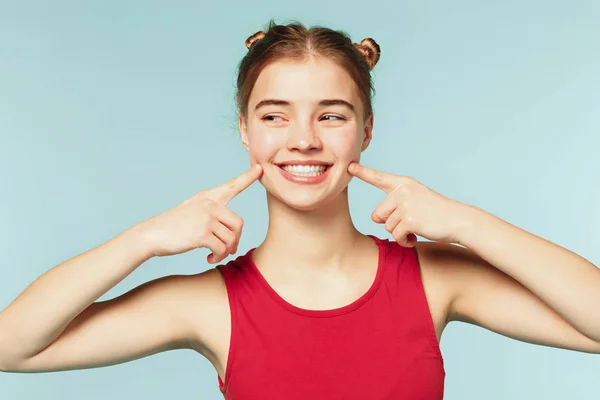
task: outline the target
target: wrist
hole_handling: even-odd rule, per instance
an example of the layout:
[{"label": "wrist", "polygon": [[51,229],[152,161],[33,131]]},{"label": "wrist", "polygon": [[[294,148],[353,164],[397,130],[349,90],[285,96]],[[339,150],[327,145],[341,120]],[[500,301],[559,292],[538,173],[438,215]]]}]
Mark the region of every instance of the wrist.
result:
[{"label": "wrist", "polygon": [[137,224],[124,232],[119,236],[127,243],[127,247],[132,250],[132,254],[142,262],[149,260],[155,256],[153,249],[143,224]]},{"label": "wrist", "polygon": [[476,238],[480,233],[481,222],[490,214],[477,207],[465,204],[461,204],[461,210],[457,213],[458,217],[457,226],[455,230],[456,234],[455,238],[455,242],[460,245],[467,247],[471,246],[473,242],[473,238]]}]

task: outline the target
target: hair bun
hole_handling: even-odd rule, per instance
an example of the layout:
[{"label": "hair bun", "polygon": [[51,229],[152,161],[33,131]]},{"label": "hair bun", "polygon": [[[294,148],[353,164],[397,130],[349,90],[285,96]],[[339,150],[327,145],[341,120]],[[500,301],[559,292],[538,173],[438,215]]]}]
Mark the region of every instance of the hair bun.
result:
[{"label": "hair bun", "polygon": [[257,42],[265,37],[265,33],[263,31],[259,31],[247,38],[245,44],[248,49],[249,49]]},{"label": "hair bun", "polygon": [[360,44],[354,44],[355,47],[363,57],[371,70],[377,63],[380,57],[380,47],[374,39],[370,38],[364,38]]}]

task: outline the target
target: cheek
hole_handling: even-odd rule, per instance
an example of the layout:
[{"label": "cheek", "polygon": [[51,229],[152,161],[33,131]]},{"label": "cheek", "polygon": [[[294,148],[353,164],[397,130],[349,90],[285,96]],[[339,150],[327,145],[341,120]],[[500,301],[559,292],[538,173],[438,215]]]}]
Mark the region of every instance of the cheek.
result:
[{"label": "cheek", "polygon": [[361,148],[361,136],[355,128],[341,129],[326,134],[323,140],[327,142],[328,147],[330,147],[338,159],[349,160],[355,159],[360,156]]},{"label": "cheek", "polygon": [[267,162],[271,160],[282,145],[281,140],[281,135],[277,135],[266,130],[261,131],[255,129],[248,132],[249,148],[249,154],[252,162]]}]

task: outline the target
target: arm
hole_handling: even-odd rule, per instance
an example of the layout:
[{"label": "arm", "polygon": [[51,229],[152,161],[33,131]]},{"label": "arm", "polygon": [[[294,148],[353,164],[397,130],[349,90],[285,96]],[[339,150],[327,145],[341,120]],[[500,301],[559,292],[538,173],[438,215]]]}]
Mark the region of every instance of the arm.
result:
[{"label": "arm", "polygon": [[197,248],[207,248],[213,251],[206,260],[210,263],[218,263],[236,252],[244,221],[226,207],[228,202],[262,176],[261,166],[257,164],[242,174],[219,186],[199,192],[173,208],[137,225],[98,247],[56,266],[37,279],[0,314],[0,370],[27,372],[97,367],[123,362],[169,349],[192,347],[202,352],[206,341],[201,331],[216,319],[207,308],[197,309],[197,305],[215,303],[215,299],[227,298],[218,271],[214,270],[195,276],[174,276],[162,278],[143,285],[122,296],[109,301],[93,303],[100,297],[152,256],[166,256],[184,253]]},{"label": "arm", "polygon": [[565,249],[507,223],[481,210],[469,207],[464,216],[469,222],[458,237],[460,243],[468,248],[439,243],[420,243],[418,247],[426,263],[444,277],[451,289],[452,295],[448,319],[475,324],[512,338],[530,343],[600,354],[600,319],[597,306],[600,302],[600,270],[583,258]]},{"label": "arm", "polygon": [[117,298],[102,302],[92,303],[123,279],[149,258],[136,232],[130,229],[96,248],[71,259],[51,269],[34,282],[0,313],[0,370],[16,372],[42,372],[103,366],[127,361],[160,351],[187,346],[192,334],[191,324],[187,323],[178,307],[186,297],[186,291],[177,291],[185,277],[170,276],[147,283]]},{"label": "arm", "polygon": [[[510,336],[538,343],[554,344],[600,353],[600,270],[584,258],[557,245],[516,227],[480,209],[446,198],[412,178],[398,176],[371,169],[352,162],[347,169],[349,173],[385,191],[387,195],[371,215],[375,223],[382,223],[400,245],[417,248],[422,266],[436,278],[443,277],[450,294],[446,296],[450,303],[447,317],[471,322]],[[417,243],[415,235],[419,235],[436,243]],[[449,243],[458,243],[468,248],[464,249]]]}]

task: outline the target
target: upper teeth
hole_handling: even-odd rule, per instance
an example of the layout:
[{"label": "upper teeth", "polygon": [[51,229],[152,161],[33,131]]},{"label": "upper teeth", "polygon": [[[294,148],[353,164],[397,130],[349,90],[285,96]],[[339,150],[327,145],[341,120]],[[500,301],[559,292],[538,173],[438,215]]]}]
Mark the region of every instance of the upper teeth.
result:
[{"label": "upper teeth", "polygon": [[317,172],[315,173],[324,172],[326,168],[326,166],[325,165],[286,165],[282,166],[282,168],[289,172],[296,173],[302,173]]}]

